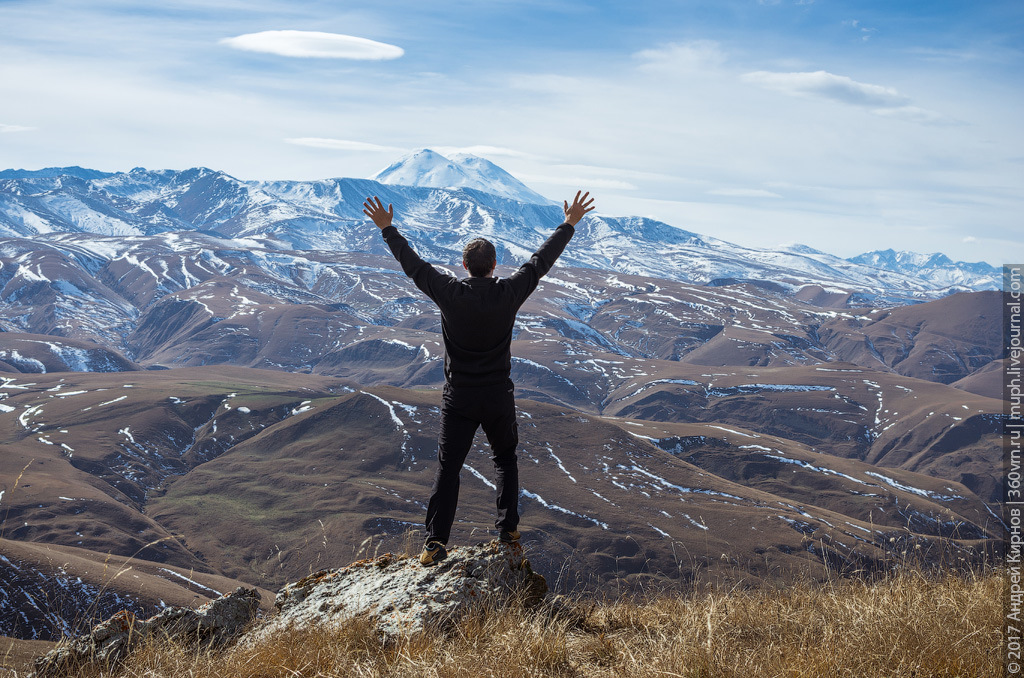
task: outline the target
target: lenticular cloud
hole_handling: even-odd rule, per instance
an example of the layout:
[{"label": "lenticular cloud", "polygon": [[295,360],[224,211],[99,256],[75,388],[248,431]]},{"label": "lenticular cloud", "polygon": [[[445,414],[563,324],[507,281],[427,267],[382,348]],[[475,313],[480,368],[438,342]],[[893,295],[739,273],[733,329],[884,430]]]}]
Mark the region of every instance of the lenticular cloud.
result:
[{"label": "lenticular cloud", "polygon": [[240,35],[236,37],[221,39],[221,43],[240,50],[267,53],[290,57],[327,58],[362,60],[385,60],[398,58],[404,55],[404,50],[396,46],[363,38],[341,34],[291,30],[273,30]]}]

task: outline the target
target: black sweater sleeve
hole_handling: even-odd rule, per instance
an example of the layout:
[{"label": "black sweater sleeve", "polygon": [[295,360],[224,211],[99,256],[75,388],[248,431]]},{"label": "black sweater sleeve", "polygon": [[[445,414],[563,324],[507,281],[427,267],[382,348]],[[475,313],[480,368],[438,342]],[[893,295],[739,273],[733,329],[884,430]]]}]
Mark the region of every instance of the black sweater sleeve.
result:
[{"label": "black sweater sleeve", "polygon": [[513,287],[518,305],[522,304],[536,288],[540,280],[552,267],[576,231],[573,226],[567,223],[562,223],[531,257],[529,261],[525,263],[508,278]]},{"label": "black sweater sleeve", "polygon": [[439,271],[419,256],[394,226],[388,226],[380,232],[405,273],[424,294],[437,303],[441,289],[456,279]]}]

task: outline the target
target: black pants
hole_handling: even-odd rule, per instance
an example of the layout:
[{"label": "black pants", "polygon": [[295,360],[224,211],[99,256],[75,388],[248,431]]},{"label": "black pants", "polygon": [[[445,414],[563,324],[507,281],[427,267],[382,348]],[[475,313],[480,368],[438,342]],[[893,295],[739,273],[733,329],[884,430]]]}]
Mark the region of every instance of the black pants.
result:
[{"label": "black pants", "polygon": [[447,543],[455,516],[460,484],[460,474],[478,427],[482,427],[492,451],[495,474],[497,518],[494,526],[499,530],[515,530],[519,522],[518,501],[519,487],[516,449],[518,445],[518,429],[515,407],[513,382],[482,387],[454,387],[446,383],[444,387],[438,448],[438,465],[427,509],[426,522],[426,539]]}]

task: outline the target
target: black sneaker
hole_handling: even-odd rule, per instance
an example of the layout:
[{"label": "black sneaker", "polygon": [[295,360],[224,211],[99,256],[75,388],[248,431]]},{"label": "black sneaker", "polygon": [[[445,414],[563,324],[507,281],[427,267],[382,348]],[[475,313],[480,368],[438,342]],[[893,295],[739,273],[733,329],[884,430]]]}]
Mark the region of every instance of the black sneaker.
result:
[{"label": "black sneaker", "polygon": [[429,541],[424,546],[419,559],[422,565],[427,566],[432,565],[446,558],[448,554],[444,544],[438,541]]},{"label": "black sneaker", "polygon": [[519,531],[515,530],[512,531],[502,530],[499,535],[499,541],[506,543],[514,543],[519,541],[521,535]]}]

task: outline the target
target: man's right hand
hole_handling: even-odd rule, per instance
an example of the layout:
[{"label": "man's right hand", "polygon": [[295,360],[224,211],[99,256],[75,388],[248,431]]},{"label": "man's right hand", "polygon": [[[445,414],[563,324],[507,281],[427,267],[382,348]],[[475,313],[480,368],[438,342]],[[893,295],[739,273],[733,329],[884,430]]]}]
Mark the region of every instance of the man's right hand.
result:
[{"label": "man's right hand", "polygon": [[375,196],[372,198],[367,198],[363,205],[363,211],[373,222],[381,231],[391,225],[394,214],[393,207],[390,203],[387,209],[385,210],[379,198]]},{"label": "man's right hand", "polygon": [[588,200],[589,192],[581,194],[581,191],[578,191],[571,206],[567,201],[563,201],[565,218],[565,222],[575,227],[576,224],[589,212],[596,208],[591,204],[595,201],[592,198]]}]

